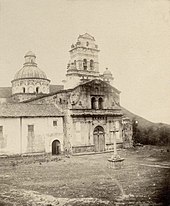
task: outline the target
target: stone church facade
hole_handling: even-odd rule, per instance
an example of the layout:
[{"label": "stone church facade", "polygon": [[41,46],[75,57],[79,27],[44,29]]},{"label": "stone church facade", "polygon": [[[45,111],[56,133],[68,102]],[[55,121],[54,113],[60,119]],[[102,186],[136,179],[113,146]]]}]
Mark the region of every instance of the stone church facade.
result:
[{"label": "stone church facade", "polygon": [[54,85],[50,85],[50,81],[44,72],[37,67],[36,56],[32,52],[28,52],[25,56],[25,62],[22,68],[16,74],[12,82],[11,95],[8,87],[8,95],[4,93],[7,88],[0,88],[3,94],[0,97],[1,102],[0,109],[0,154],[11,154],[34,153],[42,152],[55,154],[59,154],[64,152],[75,153],[102,152],[113,149],[113,138],[116,138],[117,144],[124,145],[129,148],[132,144],[132,126],[130,120],[124,116],[121,110],[119,97],[120,91],[112,86],[113,77],[111,73],[108,69],[101,75],[99,69],[98,55],[99,51],[98,47],[93,36],[87,34],[79,35],[76,43],[71,46],[70,53],[70,60],[67,67],[66,78],[63,82],[64,86]]}]

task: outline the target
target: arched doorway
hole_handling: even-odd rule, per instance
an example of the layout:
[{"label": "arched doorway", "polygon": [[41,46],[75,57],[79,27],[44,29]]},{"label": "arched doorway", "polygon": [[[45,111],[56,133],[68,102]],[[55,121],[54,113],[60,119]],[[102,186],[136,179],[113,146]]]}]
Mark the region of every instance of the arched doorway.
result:
[{"label": "arched doorway", "polygon": [[52,143],[52,155],[59,155],[61,151],[59,150],[61,150],[60,147],[60,141],[58,140],[54,140]]},{"label": "arched doorway", "polygon": [[105,138],[104,131],[103,127],[99,126],[95,127],[93,134],[94,143],[95,147],[95,152],[101,152],[105,150]]}]

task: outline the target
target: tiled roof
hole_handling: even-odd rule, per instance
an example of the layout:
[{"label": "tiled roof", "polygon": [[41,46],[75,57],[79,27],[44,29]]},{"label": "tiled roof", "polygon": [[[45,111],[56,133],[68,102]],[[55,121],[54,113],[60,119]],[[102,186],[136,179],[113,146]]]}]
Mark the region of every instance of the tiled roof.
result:
[{"label": "tiled roof", "polygon": [[52,117],[63,116],[62,112],[59,111],[55,106],[56,105],[44,104],[35,104],[19,103],[17,103],[12,104],[0,104],[0,117]]},{"label": "tiled roof", "polygon": [[50,93],[54,93],[64,89],[64,85],[50,85]]},{"label": "tiled roof", "polygon": [[0,87],[0,98],[7,98],[11,96],[12,94],[12,88],[10,87]]}]

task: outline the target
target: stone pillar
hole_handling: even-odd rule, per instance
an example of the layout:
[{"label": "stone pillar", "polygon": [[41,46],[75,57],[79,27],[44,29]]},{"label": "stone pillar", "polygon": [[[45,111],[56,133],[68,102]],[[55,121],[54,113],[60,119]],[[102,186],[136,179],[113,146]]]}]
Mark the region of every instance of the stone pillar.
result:
[{"label": "stone pillar", "polygon": [[116,132],[112,132],[113,136],[114,148],[114,156],[118,155],[117,154],[116,140]]}]

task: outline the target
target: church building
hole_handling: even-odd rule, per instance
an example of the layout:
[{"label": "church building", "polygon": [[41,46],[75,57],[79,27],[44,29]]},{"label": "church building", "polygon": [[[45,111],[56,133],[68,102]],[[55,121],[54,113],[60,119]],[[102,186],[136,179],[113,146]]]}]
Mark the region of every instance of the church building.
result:
[{"label": "church building", "polygon": [[36,61],[36,55],[32,52],[28,52],[25,56],[25,61],[22,68],[16,74],[11,82],[13,87],[0,87],[0,155],[24,154],[31,153],[50,153],[54,155],[60,154],[66,152],[71,154],[78,153],[105,152],[113,149],[114,137],[120,146],[129,147],[132,145],[132,126],[130,121],[122,112],[119,99],[120,91],[112,86],[113,78],[112,74],[107,68],[102,75],[99,70],[99,65],[98,56],[99,50],[95,40],[91,35],[86,33],[79,36],[76,43],[71,45],[70,51],[70,60],[67,67],[66,78],[62,81],[64,85],[51,85],[49,80],[44,72],[38,68]]}]

